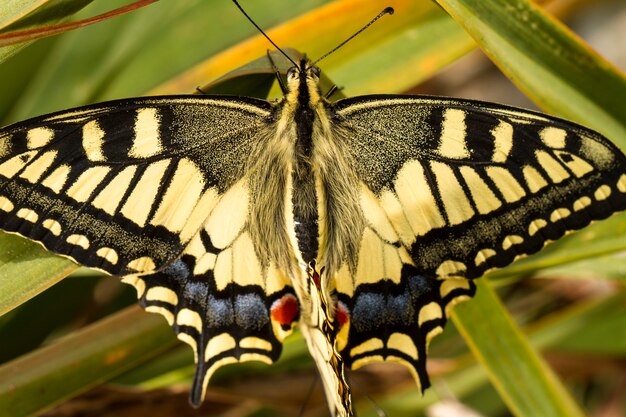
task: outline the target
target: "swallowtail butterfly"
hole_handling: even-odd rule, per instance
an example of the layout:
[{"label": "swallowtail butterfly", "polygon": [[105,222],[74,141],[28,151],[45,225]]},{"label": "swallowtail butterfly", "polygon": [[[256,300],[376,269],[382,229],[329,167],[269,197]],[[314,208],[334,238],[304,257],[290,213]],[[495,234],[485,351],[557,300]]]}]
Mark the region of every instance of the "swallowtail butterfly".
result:
[{"label": "swallowtail butterfly", "polygon": [[191,404],[200,405],[210,377],[223,364],[255,360],[271,363],[278,358],[283,340],[298,323],[320,372],[332,415],[352,416],[350,393],[343,367],[356,368],[373,361],[395,361],[407,366],[422,390],[430,386],[425,365],[428,342],[443,329],[453,304],[475,294],[473,280],[493,268],[506,266],[518,256],[537,252],[547,243],[626,207],[626,157],[607,139],[583,126],[542,114],[495,104],[458,99],[396,95],[374,95],[328,101],[318,88],[320,70],[304,58],[288,71],[285,97],[275,103],[248,97],[218,95],[146,97],[112,101],[48,114],[0,129],[0,228],[41,243],[46,249],[122,279],[136,288],[140,304],[148,311],[163,314],[181,340],[192,346],[197,366],[191,393]]}]

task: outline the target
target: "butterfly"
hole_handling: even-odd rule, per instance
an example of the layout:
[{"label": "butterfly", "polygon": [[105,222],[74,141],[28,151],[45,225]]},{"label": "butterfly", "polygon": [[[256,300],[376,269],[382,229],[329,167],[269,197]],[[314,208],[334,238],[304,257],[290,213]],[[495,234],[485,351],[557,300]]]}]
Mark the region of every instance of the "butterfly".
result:
[{"label": "butterfly", "polygon": [[141,306],[164,316],[179,338],[192,347],[197,365],[191,392],[192,405],[200,405],[212,374],[224,364],[254,360],[272,363],[279,357],[282,342],[298,324],[318,368],[332,415],[352,416],[351,393],[344,371],[377,361],[394,361],[407,366],[422,391],[430,385],[425,366],[428,342],[442,331],[454,305],[475,295],[474,279],[491,269],[506,266],[519,256],[535,253],[547,243],[626,207],[626,158],[610,141],[585,127],[547,115],[491,103],[449,98],[396,95],[372,95],[330,101],[319,88],[320,69],[304,58],[287,72],[284,98],[274,102],[249,97],[216,95],[146,97],[110,101],[40,116],[0,129],[0,228],[38,242],[51,251],[115,276],[136,288]]}]

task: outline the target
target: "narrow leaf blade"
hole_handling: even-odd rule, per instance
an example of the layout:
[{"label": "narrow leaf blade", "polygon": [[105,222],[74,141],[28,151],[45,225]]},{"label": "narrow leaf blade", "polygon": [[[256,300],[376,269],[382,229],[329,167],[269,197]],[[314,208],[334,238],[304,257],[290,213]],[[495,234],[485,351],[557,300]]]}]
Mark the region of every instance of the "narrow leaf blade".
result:
[{"label": "narrow leaf blade", "polygon": [[477,280],[477,294],[473,300],[457,306],[453,315],[454,322],[474,354],[487,370],[493,384],[510,409],[516,416],[575,417],[584,417],[583,413],[553,372],[534,349],[530,345],[528,339],[522,334],[486,279]]},{"label": "narrow leaf blade", "polygon": [[76,269],[76,264],[66,259],[62,258],[47,251],[40,246],[19,236],[2,233],[0,237],[0,316],[48,288]]},{"label": "narrow leaf blade", "polygon": [[63,399],[68,398],[122,373],[130,368],[162,352],[176,343],[173,333],[161,317],[143,312],[135,305],[37,351],[0,366],[0,417],[32,415],[48,408]]}]

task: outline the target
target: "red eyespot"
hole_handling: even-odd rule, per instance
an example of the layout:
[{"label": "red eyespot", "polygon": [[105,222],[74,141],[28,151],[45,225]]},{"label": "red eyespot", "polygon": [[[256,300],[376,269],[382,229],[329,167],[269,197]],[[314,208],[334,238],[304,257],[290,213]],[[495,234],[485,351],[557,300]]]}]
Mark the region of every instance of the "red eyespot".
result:
[{"label": "red eyespot", "polygon": [[348,309],[343,302],[338,302],[336,307],[335,314],[335,318],[340,327],[341,327],[350,320],[350,314]]},{"label": "red eyespot", "polygon": [[299,311],[298,301],[293,294],[286,294],[274,302],[270,308],[272,319],[284,327],[290,327],[298,315]]}]

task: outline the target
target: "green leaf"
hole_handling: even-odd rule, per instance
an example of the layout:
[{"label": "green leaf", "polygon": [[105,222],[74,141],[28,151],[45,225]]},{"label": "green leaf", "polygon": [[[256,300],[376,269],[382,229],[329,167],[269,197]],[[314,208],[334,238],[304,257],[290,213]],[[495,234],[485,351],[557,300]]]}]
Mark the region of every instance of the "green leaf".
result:
[{"label": "green leaf", "polygon": [[5,33],[9,31],[20,30],[53,24],[69,17],[78,12],[94,0],[21,0],[4,2],[0,9],[0,32]]},{"label": "green leaf", "polygon": [[[397,12],[391,17],[385,16],[380,21],[318,64],[338,85],[345,87],[346,95],[374,93],[400,93],[430,77],[443,67],[474,48],[474,42],[459,26],[432,2],[419,2],[404,0],[394,0],[384,4],[354,0],[332,2],[276,27],[267,30],[267,34],[279,45],[294,48],[315,59],[332,49],[342,40],[350,36],[363,24],[380,12],[384,5],[392,5]],[[151,94],[174,94],[194,89],[201,78],[216,78],[257,58],[268,46],[268,42],[260,34],[223,50],[160,86],[151,90]]]},{"label": "green leaf", "polygon": [[64,399],[84,391],[122,373],[130,368],[151,358],[176,344],[176,340],[171,330],[162,318],[155,315],[147,314],[134,306],[64,338],[49,346],[0,366],[0,417],[9,417],[31,415],[40,412]]},{"label": "green leaf", "polygon": [[[0,343],[0,364],[18,357],[25,352],[32,351],[53,338],[57,337],[60,329],[75,330],[79,328],[81,323],[99,313],[98,305],[94,305],[94,295],[103,284],[100,279],[81,276],[74,279],[65,279],[38,295],[35,301],[23,304],[11,312],[0,317],[0,340],[11,341],[7,343]],[[58,302],[61,300],[73,300],[70,302]],[[132,294],[132,289],[128,288],[128,292]]]},{"label": "green leaf", "polygon": [[46,2],[46,0],[24,0],[19,2],[15,1],[6,3],[0,7],[0,30],[3,31],[8,26],[22,18],[42,5],[41,4]]},{"label": "green leaf", "polygon": [[564,25],[545,13],[539,6],[527,0],[437,0],[440,5],[471,35],[485,52],[512,81],[529,97],[545,110],[581,123],[602,133],[619,145],[622,149],[626,149],[626,108],[623,104],[623,99],[626,95],[626,80],[620,71],[615,68],[569,31]]},{"label": "green leaf", "polygon": [[537,278],[559,278],[566,277],[570,280],[611,280],[622,285],[626,285],[626,274],[624,270],[624,251],[608,255],[595,257],[590,257],[584,258],[579,261],[555,266],[539,270],[533,275]]},{"label": "green leaf", "polygon": [[[278,51],[271,51],[266,55],[228,72],[216,80],[205,85],[200,89],[203,94],[219,94],[246,95],[266,99],[270,98],[270,91],[276,80],[275,70],[272,63],[276,66],[284,83],[285,81],[284,76],[289,68],[294,65],[283,54]],[[297,61],[303,58],[303,54],[290,48],[282,49],[292,60]],[[279,92],[281,96],[283,92]]]},{"label": "green leaf", "polygon": [[[0,6],[0,33],[5,33],[12,30],[28,29],[51,25],[66,20],[71,16],[93,1],[94,0],[25,0],[6,2]],[[8,59],[24,48],[32,43],[32,41],[16,45],[12,45],[0,48],[0,64]]]},{"label": "green leaf", "polygon": [[478,280],[477,285],[477,293],[474,300],[457,306],[453,315],[454,322],[474,354],[489,373],[491,381],[513,414],[517,416],[570,417],[583,416],[584,414],[570,396],[549,367],[530,345],[528,341],[518,328],[493,290],[488,280]]},{"label": "green leaf", "polygon": [[619,308],[609,312],[601,317],[596,317],[593,325],[586,328],[584,333],[577,333],[559,342],[555,349],[556,352],[564,352],[587,354],[595,357],[610,358],[612,357],[620,361],[626,356],[626,331],[626,314],[624,314],[624,298],[621,298]]},{"label": "green leaf", "polygon": [[529,330],[534,346],[544,348],[549,351],[583,352],[596,356],[604,356],[613,355],[617,357],[626,355],[626,334],[623,330],[626,323],[626,316],[624,312],[624,306],[626,302],[626,294],[623,290],[615,294],[607,296],[600,296],[579,302],[564,311],[547,318],[538,323],[534,323]]},{"label": "green leaf", "polygon": [[137,0],[132,4],[92,17],[82,20],[47,26],[42,26],[28,29],[12,31],[0,34],[0,47],[15,45],[71,31],[112,18],[150,4],[159,0]]},{"label": "green leaf", "polygon": [[[414,8],[421,7],[420,13],[410,23],[398,28],[383,38],[376,39],[371,47],[364,47],[351,54],[341,50],[336,53],[337,58],[321,64],[338,84],[345,86],[345,94],[348,96],[383,93],[403,93],[429,78],[443,68],[474,49],[477,44],[454,21],[431,2],[414,2]],[[376,36],[378,27],[370,31]]]},{"label": "green leaf", "polygon": [[39,245],[18,236],[0,233],[0,315],[4,314],[52,285],[77,268],[75,263],[48,252]]}]

